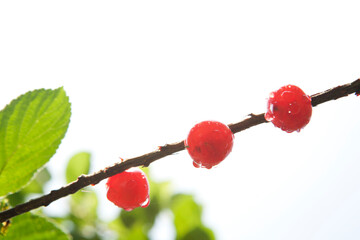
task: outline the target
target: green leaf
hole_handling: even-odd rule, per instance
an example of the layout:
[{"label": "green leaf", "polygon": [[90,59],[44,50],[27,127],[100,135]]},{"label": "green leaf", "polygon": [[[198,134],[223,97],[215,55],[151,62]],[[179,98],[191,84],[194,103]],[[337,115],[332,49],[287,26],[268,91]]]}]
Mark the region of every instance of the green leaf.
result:
[{"label": "green leaf", "polygon": [[[7,232],[10,225],[10,221],[8,220],[6,221],[1,223],[0,221],[0,236],[4,236]],[[9,204],[8,199],[0,199],[0,211],[4,211],[10,208]]]},{"label": "green leaf", "polygon": [[136,208],[130,212],[121,210],[120,214],[120,218],[125,226],[130,229],[137,225],[142,226],[142,228],[145,234],[147,234],[154,224],[157,215],[159,214],[160,210],[157,196],[152,196],[150,202],[149,206],[145,208]]},{"label": "green leaf", "polygon": [[26,195],[27,194],[37,193],[39,194],[44,193],[43,188],[46,183],[51,180],[51,176],[50,173],[47,168],[42,168],[41,171],[38,172],[36,176],[26,187],[22,189]]},{"label": "green leaf", "polygon": [[174,223],[177,235],[177,239],[181,239],[189,232],[195,228],[202,225],[201,220],[202,209],[200,205],[196,203],[192,195],[180,194],[176,194],[173,198],[171,206],[171,209],[174,215]]},{"label": "green leaf", "polygon": [[117,233],[117,239],[120,240],[148,240],[149,238],[147,235],[147,231],[144,231],[144,227],[141,224],[137,223],[133,225],[129,229],[126,225],[125,227],[124,224],[119,218],[109,223],[109,228]]},{"label": "green leaf", "polygon": [[84,174],[88,174],[90,169],[90,157],[91,157],[90,153],[85,152],[81,152],[76,154],[69,160],[66,170],[66,179],[67,183],[69,183],[77,179],[80,175]]},{"label": "green leaf", "polygon": [[97,218],[97,213],[98,201],[96,193],[94,191],[88,190],[84,189],[86,190],[83,190],[79,191],[71,196],[70,204],[71,214],[75,217],[82,220],[82,221],[87,223],[88,224],[93,223]]},{"label": "green leaf", "polygon": [[48,168],[42,168],[40,172],[39,171],[34,179],[25,187],[19,191],[9,195],[7,197],[10,203],[10,205],[15,206],[24,202],[30,197],[30,195],[36,194],[40,194],[44,193],[43,188],[44,186],[51,178],[50,172],[46,169]]},{"label": "green leaf", "polygon": [[9,227],[7,231],[6,236],[0,236],[0,239],[13,240],[37,240],[41,239],[62,240],[68,240],[71,238],[61,230],[53,223],[47,219],[30,213],[26,213],[18,216],[12,219]]},{"label": "green leaf", "polygon": [[63,88],[59,88],[55,90],[46,90],[42,89],[29,92],[15,99],[0,112],[0,197],[19,190],[31,180],[33,176],[55,153],[68,128],[71,113],[69,100]]},{"label": "green leaf", "polygon": [[124,235],[121,235],[117,238],[120,240],[147,240],[149,239],[147,235],[143,230],[143,227],[141,225],[137,224],[131,228],[131,232],[130,230],[127,235],[123,236]]},{"label": "green leaf", "polygon": [[210,229],[203,226],[199,226],[186,233],[186,235],[180,240],[191,240],[195,239],[202,240],[215,240],[215,236],[213,232]]},{"label": "green leaf", "polygon": [[188,240],[192,239],[211,240],[216,239],[212,230],[204,226],[201,219],[202,213],[202,207],[194,199],[193,195],[181,194],[176,194],[172,200],[171,209],[174,215],[174,223],[176,231],[176,240]]},{"label": "green leaf", "polygon": [[67,224],[71,222],[73,226],[69,228],[70,232],[74,239],[81,239],[98,240],[102,238],[100,237],[103,233],[103,226],[98,218],[97,213],[98,201],[96,193],[93,191],[85,189],[77,192],[71,196],[70,201],[70,211],[68,215],[63,219],[63,223]]}]

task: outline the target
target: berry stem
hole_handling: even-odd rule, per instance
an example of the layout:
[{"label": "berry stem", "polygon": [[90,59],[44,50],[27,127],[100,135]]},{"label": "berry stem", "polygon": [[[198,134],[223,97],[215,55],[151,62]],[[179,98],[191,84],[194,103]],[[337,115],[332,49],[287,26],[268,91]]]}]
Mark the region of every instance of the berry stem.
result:
[{"label": "berry stem", "polygon": [[[77,180],[69,184],[40,197],[36,198],[7,210],[0,212],[0,222],[3,222],[13,217],[30,211],[42,206],[47,206],[51,203],[63,197],[73,194],[79,190],[89,185],[93,185],[97,184],[101,181],[132,167],[136,167],[143,166],[148,167],[153,162],[164,157],[183,150],[185,150],[184,141],[174,143],[165,145],[152,152],[120,162],[90,175],[80,175]],[[354,80],[354,82],[329,89],[323,92],[315,94],[311,96],[313,107],[331,100],[335,100],[353,93],[360,94],[360,79]],[[245,119],[237,123],[229,124],[229,127],[234,134],[254,126],[267,122],[264,117],[264,113],[259,114],[251,114]]]}]

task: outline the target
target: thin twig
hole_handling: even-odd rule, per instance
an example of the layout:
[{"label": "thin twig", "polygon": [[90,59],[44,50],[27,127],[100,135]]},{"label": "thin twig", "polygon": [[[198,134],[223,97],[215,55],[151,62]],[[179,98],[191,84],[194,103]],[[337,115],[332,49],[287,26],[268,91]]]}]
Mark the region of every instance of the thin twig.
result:
[{"label": "thin twig", "polygon": [[[72,194],[89,185],[94,185],[105,179],[132,167],[144,166],[148,166],[153,162],[164,157],[183,150],[185,150],[184,141],[165,145],[152,152],[133,158],[128,159],[122,162],[106,168],[90,175],[80,175],[77,180],[56,190],[51,191],[50,193],[16,206],[10,209],[0,212],[0,222],[3,222],[11,218],[42,206],[47,206],[51,203],[61,198]],[[320,93],[315,94],[311,96],[313,106],[316,106],[325,102],[343,97],[353,93],[360,94],[360,78],[354,82],[333,88]],[[228,125],[234,134],[257,125],[267,122],[264,117],[264,113],[260,114],[251,114],[245,119],[240,122],[231,124]]]}]

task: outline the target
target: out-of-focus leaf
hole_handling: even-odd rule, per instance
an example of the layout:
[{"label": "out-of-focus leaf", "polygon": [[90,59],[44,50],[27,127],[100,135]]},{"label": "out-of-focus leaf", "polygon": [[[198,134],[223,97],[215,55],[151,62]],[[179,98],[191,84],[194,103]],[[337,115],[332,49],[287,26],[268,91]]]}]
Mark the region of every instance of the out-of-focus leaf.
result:
[{"label": "out-of-focus leaf", "polygon": [[22,203],[26,201],[30,194],[40,194],[44,192],[43,189],[44,185],[51,179],[51,176],[49,172],[46,168],[43,168],[29,184],[24,188],[22,190],[15,193],[7,196],[11,205],[14,206]]},{"label": "out-of-focus leaf", "polygon": [[110,229],[111,229],[117,233],[117,240],[148,240],[149,238],[144,230],[142,225],[138,223],[131,226],[131,228],[125,227],[123,223],[119,218],[109,223],[109,225]]},{"label": "out-of-focus leaf", "polygon": [[147,176],[150,186],[150,194],[151,202],[152,202],[156,201],[156,205],[157,204],[160,211],[164,209],[169,207],[171,201],[172,193],[172,189],[171,182],[167,181],[160,182],[154,181],[153,180],[151,176],[151,167],[145,167],[141,169]]},{"label": "out-of-focus leaf", "polygon": [[132,227],[131,231],[129,231],[127,236],[119,236],[119,240],[147,240],[149,239],[146,233],[145,234],[141,225],[137,224]]},{"label": "out-of-focus leaf", "polygon": [[173,197],[171,207],[174,217],[174,221],[177,237],[177,239],[182,239],[187,233],[191,231],[195,228],[202,225],[201,220],[202,209],[200,205],[195,202],[192,195],[178,194]]},{"label": "out-of-focus leaf", "polygon": [[80,175],[89,173],[90,165],[90,160],[91,156],[90,153],[86,152],[82,152],[75,154],[69,161],[66,170],[66,179],[67,183],[69,183],[76,180]]},{"label": "out-of-focus leaf", "polygon": [[186,233],[184,237],[180,238],[182,240],[195,240],[193,239],[200,240],[215,240],[215,238],[214,233],[210,229],[203,226],[199,226]]},{"label": "out-of-focus leaf", "polygon": [[8,201],[8,199],[1,199],[0,202],[0,211],[2,211],[6,210],[10,207]]},{"label": "out-of-focus leaf", "polygon": [[[7,232],[10,225],[10,221],[8,220],[6,221],[1,223],[0,221],[0,236],[4,236]],[[4,211],[8,209],[10,207],[8,201],[8,199],[4,199],[0,200],[0,211]]]},{"label": "out-of-focus leaf", "polygon": [[131,228],[135,225],[141,225],[143,229],[143,230],[146,234],[150,230],[154,223],[157,215],[158,215],[160,210],[159,207],[158,201],[156,197],[156,196],[151,197],[151,198],[149,206],[145,208],[137,208],[129,212],[122,210],[120,214],[120,218],[126,227],[130,229]]},{"label": "out-of-focus leaf", "polygon": [[51,178],[50,172],[46,169],[48,168],[43,168],[36,176],[23,190],[26,193],[44,193],[43,188],[44,186]]},{"label": "out-of-focus leaf", "polygon": [[40,168],[53,156],[66,132],[69,124],[71,112],[69,100],[63,88],[59,88],[55,90],[46,90],[42,89],[29,92],[15,99],[0,112],[0,197],[17,191],[26,185],[37,171]]},{"label": "out-of-focus leaf", "polygon": [[167,181],[161,182],[155,182],[151,181],[150,184],[150,197],[156,199],[157,204],[159,205],[159,209],[162,210],[166,208],[169,208],[171,200],[172,194],[172,189],[171,182]]},{"label": "out-of-focus leaf", "polygon": [[42,239],[61,240],[68,240],[71,238],[61,230],[53,223],[47,219],[30,213],[26,213],[15,217],[11,220],[11,224],[5,236],[0,236],[0,239],[13,240],[38,240]]},{"label": "out-of-focus leaf", "polygon": [[91,223],[97,219],[97,213],[98,201],[96,193],[94,191],[88,190],[84,189],[86,190],[81,190],[78,192],[72,195],[70,202],[71,214],[72,214],[77,218],[78,218],[87,223]]},{"label": "out-of-focus leaf", "polygon": [[56,218],[56,221],[64,226],[70,233],[74,240],[96,240],[107,239],[106,237],[102,237],[106,231],[105,223],[98,219],[97,212],[98,201],[97,196],[95,192],[89,189],[85,189],[79,191],[71,196],[70,201],[70,210],[67,216],[60,218]]},{"label": "out-of-focus leaf", "polygon": [[[97,194],[93,190],[93,188],[89,187],[77,192],[71,195],[70,202],[70,211],[66,217],[62,219],[58,219],[58,221],[65,225],[75,240],[94,240],[107,239],[102,237],[106,229],[102,221],[99,219],[97,214],[98,202]],[[80,175],[89,173],[91,162],[91,157],[90,153],[85,152],[81,152],[74,155],[69,161],[66,170],[66,180],[68,183],[76,180]]]}]

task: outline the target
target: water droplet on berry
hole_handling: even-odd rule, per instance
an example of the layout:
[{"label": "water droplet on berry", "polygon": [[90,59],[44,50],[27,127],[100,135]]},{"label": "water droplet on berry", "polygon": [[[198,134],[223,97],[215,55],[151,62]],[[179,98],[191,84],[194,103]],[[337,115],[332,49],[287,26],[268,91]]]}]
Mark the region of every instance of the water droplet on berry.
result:
[{"label": "water droplet on berry", "polygon": [[201,164],[196,163],[198,162],[193,161],[193,166],[197,168],[200,168],[201,166]]},{"label": "water droplet on berry", "polygon": [[150,199],[148,198],[147,198],[144,203],[141,204],[141,207],[144,208],[148,207],[150,203]]},{"label": "water droplet on berry", "polygon": [[274,105],[272,104],[270,104],[269,108],[272,113],[274,110]]},{"label": "water droplet on berry", "polygon": [[274,119],[273,114],[270,114],[269,112],[265,114],[265,119],[268,121],[272,121]]}]

